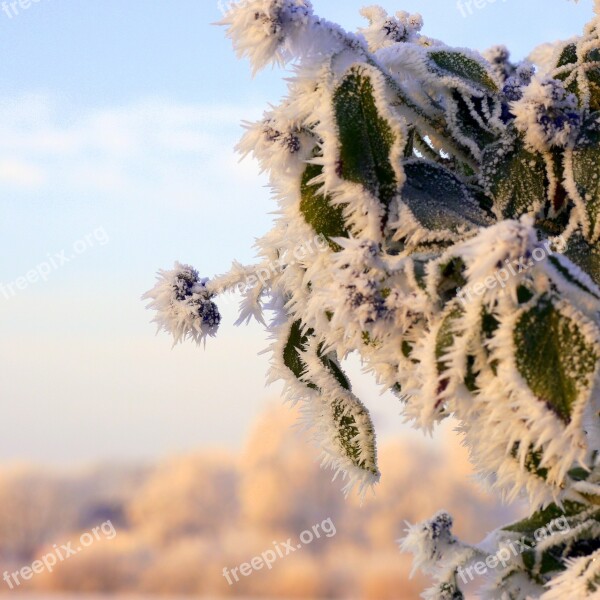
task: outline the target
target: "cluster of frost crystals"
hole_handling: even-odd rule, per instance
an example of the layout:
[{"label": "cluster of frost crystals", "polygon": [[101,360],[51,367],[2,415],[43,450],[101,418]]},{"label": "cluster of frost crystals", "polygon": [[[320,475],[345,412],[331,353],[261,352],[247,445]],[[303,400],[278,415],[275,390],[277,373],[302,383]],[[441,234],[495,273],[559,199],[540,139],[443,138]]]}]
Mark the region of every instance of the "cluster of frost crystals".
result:
[{"label": "cluster of frost crystals", "polygon": [[382,281],[385,276],[385,271],[379,257],[379,249],[377,244],[369,241],[354,241],[337,240],[345,247],[337,259],[339,267],[336,277],[341,291],[345,297],[344,305],[337,305],[341,311],[338,317],[344,320],[354,322],[361,331],[366,331],[369,326],[386,318],[387,310],[382,285]]},{"label": "cluster of frost crystals", "polygon": [[269,62],[284,63],[290,58],[285,43],[291,40],[306,27],[312,14],[312,6],[309,0],[242,0],[239,5],[233,5],[221,22],[229,28],[229,35],[234,41],[237,52],[241,56],[249,56],[256,72]]},{"label": "cluster of frost crystals", "polygon": [[214,294],[206,288],[208,279],[201,279],[195,269],[188,265],[176,263],[173,270],[160,270],[157,277],[157,282],[153,289],[145,294],[144,298],[151,301],[148,307],[157,311],[155,321],[159,328],[172,335],[176,344],[186,339],[191,339],[198,343],[204,341],[206,337],[215,335],[221,320],[221,316],[217,307],[212,300]]},{"label": "cluster of frost crystals", "polygon": [[375,52],[382,48],[388,47],[400,42],[416,43],[421,39],[420,32],[423,26],[423,20],[420,14],[410,14],[405,11],[398,11],[395,16],[389,16],[385,10],[378,6],[371,6],[361,9],[361,15],[368,19],[369,26],[360,30],[364,36],[368,43],[370,51]]},{"label": "cluster of frost crystals", "polygon": [[496,45],[483,52],[483,56],[487,60],[497,76],[499,80],[503,82],[515,72],[515,66],[510,61],[510,53],[507,47],[503,45]]},{"label": "cluster of frost crystals", "polygon": [[415,554],[415,566],[427,572],[432,572],[437,570],[440,559],[447,553],[448,549],[456,544],[457,540],[452,533],[453,519],[447,512],[440,512],[431,519],[418,525],[413,525],[408,528],[407,535],[403,538],[402,543],[405,548]]},{"label": "cluster of frost crystals", "polygon": [[506,98],[510,102],[514,102],[520,100],[523,96],[524,89],[530,84],[535,71],[534,65],[526,61],[516,67],[511,75],[506,80],[503,88],[503,92]]},{"label": "cluster of frost crystals", "polygon": [[408,527],[406,535],[401,541],[402,550],[412,553],[414,557],[414,563],[413,572],[418,569],[432,576],[436,584],[426,591],[422,596],[425,600],[453,600],[463,597],[456,579],[456,572],[457,566],[468,561],[477,554],[476,550],[467,545],[461,543],[452,533],[453,519],[448,513],[441,511],[431,519],[418,525],[412,525]]},{"label": "cluster of frost crystals", "polygon": [[238,151],[244,156],[252,154],[257,158],[262,171],[269,171],[273,169],[281,172],[296,171],[303,161],[309,159],[315,142],[313,136],[300,122],[289,119],[283,110],[266,112],[262,120],[256,123],[245,123],[247,131],[238,147]]},{"label": "cluster of frost crystals", "polygon": [[540,151],[545,151],[553,147],[565,147],[577,132],[581,121],[581,115],[578,108],[578,101],[575,94],[568,92],[561,81],[555,79],[534,77],[530,84],[526,87],[521,98],[511,105],[511,109],[515,117],[515,126],[525,134],[525,138],[530,147]]}]

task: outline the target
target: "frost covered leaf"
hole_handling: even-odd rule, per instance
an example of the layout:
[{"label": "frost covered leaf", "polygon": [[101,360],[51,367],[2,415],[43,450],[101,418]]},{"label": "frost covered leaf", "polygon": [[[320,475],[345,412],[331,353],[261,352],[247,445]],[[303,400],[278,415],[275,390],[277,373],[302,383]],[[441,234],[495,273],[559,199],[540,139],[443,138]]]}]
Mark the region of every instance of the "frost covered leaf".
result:
[{"label": "frost covered leaf", "polygon": [[340,147],[339,172],[343,179],[362,185],[386,207],[397,193],[398,182],[391,160],[391,154],[396,138],[391,126],[380,114],[376,103],[374,86],[370,76],[363,68],[355,66],[351,68],[334,93],[333,103],[338,130]]},{"label": "frost covered leaf", "polygon": [[445,303],[457,296],[458,290],[467,284],[465,272],[466,267],[464,261],[459,257],[455,257],[439,265],[439,275],[437,281],[437,293],[439,298]]},{"label": "frost covered leaf", "polygon": [[431,231],[448,231],[457,232],[469,227],[483,227],[491,224],[491,220],[474,199],[466,185],[461,182],[453,173],[440,165],[429,161],[417,159],[410,159],[404,163],[406,181],[401,193],[402,200],[409,208],[421,226]]},{"label": "frost covered leaf", "polygon": [[495,212],[499,217],[514,218],[535,211],[544,200],[546,196],[547,177],[546,172],[546,164],[542,155],[530,152],[525,146],[522,139],[518,138],[512,141],[503,140],[486,148],[484,152],[482,162],[481,183],[487,193],[494,201]]},{"label": "frost covered leaf", "polygon": [[543,402],[562,420],[567,424],[571,421],[572,411],[576,403],[589,388],[598,358],[595,349],[585,338],[577,323],[560,312],[549,298],[543,296],[534,307],[525,311],[517,321],[514,333],[516,367],[537,399]]},{"label": "frost covered leaf", "polygon": [[[543,453],[539,450],[535,450],[533,445],[530,445],[526,454],[523,465],[528,472],[542,479],[546,480],[548,476],[548,468],[542,467],[543,457]],[[519,455],[521,443],[516,441],[511,451],[511,456],[517,460],[519,459]]]},{"label": "frost covered leaf", "polygon": [[527,535],[533,538],[535,532],[541,529],[553,521],[562,517],[572,517],[578,515],[587,509],[584,504],[568,501],[564,503],[562,509],[555,504],[552,504],[545,508],[524,519],[503,528],[503,530]]},{"label": "frost covered leaf", "polygon": [[540,600],[559,600],[575,598],[579,600],[592,600],[597,599],[600,593],[600,550],[596,550],[595,552],[589,555],[576,557],[566,561],[566,570],[551,581],[549,590],[540,597]]},{"label": "frost covered leaf", "polygon": [[[306,372],[306,366],[301,357],[301,353],[305,351],[308,341],[308,337],[313,333],[311,329],[303,333],[303,326],[301,321],[297,320],[292,324],[287,342],[284,347],[283,354],[284,363],[292,372],[299,381]],[[315,385],[308,383],[309,387],[316,389]]]},{"label": "frost covered leaf", "polygon": [[469,87],[474,87],[479,90],[490,92],[498,92],[498,87],[485,62],[483,59],[477,59],[473,56],[469,56],[459,50],[449,49],[435,50],[429,52],[430,68],[433,72],[442,77],[446,76],[457,78]]},{"label": "frost covered leaf", "polygon": [[600,286],[600,249],[595,244],[591,245],[579,235],[574,235],[569,239],[568,246],[565,252],[565,256],[569,258],[572,262],[589,275],[596,285]]},{"label": "frost covered leaf", "polygon": [[584,122],[579,136],[568,156],[568,161],[570,168],[566,168],[568,191],[577,200],[587,216],[587,222],[583,224],[586,237],[589,241],[596,241],[600,236],[600,112],[594,112]]},{"label": "frost covered leaf", "polygon": [[[587,69],[587,76],[589,88],[589,106],[590,110],[595,111],[600,110],[600,68],[596,65],[595,67]],[[600,49],[592,49],[586,56],[586,62],[600,64]]]},{"label": "frost covered leaf", "polygon": [[[491,131],[489,127],[482,125],[486,116],[481,117],[483,103],[488,101],[486,98],[467,97],[456,90],[452,94],[451,110],[449,110],[449,124],[456,131],[458,140],[463,138],[475,144],[478,151],[482,150],[487,146],[497,140],[498,136]],[[479,119],[474,115],[480,115]]]},{"label": "frost covered leaf", "polygon": [[[348,410],[348,405],[341,399],[335,399],[331,404],[334,425],[338,432],[338,440],[346,455],[356,467],[367,470],[375,475],[379,474],[376,464],[369,458],[362,456],[366,453],[369,457],[373,457],[375,449],[375,437],[373,428],[370,425],[370,419],[366,410],[361,406],[351,407],[355,410]],[[368,452],[366,452],[360,440],[366,437],[369,441]],[[362,421],[368,422],[369,426],[365,431],[361,431],[360,422]]]},{"label": "frost covered leaf", "polygon": [[[573,93],[592,111],[600,110],[600,69],[597,65],[600,61],[600,51],[598,47],[590,49],[589,40],[579,40],[579,45],[583,44],[587,47],[582,59],[578,55],[578,43],[569,43],[564,46],[559,56],[555,78],[559,80],[567,82],[567,88],[569,92]],[[593,33],[595,39],[592,45],[598,46],[598,38],[596,33]]]},{"label": "frost covered leaf", "polygon": [[344,219],[342,205],[334,205],[330,202],[330,198],[319,190],[319,185],[310,182],[322,174],[322,166],[309,164],[304,171],[301,182],[301,196],[300,209],[307,223],[312,226],[315,232],[324,236],[334,250],[339,250],[339,246],[330,240],[335,237],[348,237],[348,231]]},{"label": "frost covered leaf", "polygon": [[[552,504],[519,522],[504,528],[503,531],[519,535],[522,543],[522,557],[523,565],[529,574],[535,578],[543,577],[547,581],[552,574],[563,572],[573,558],[591,554],[598,548],[597,535],[599,528],[599,511],[590,510],[589,505],[571,501],[565,501],[562,506]],[[581,594],[568,595],[564,598],[584,598]]]},{"label": "frost covered leaf", "polygon": [[441,374],[446,371],[445,357],[448,351],[452,348],[454,341],[456,321],[463,315],[463,311],[457,305],[445,316],[438,331],[436,342],[435,351],[437,363],[438,373]]},{"label": "frost covered leaf", "polygon": [[[577,289],[578,295],[582,291],[600,300],[600,292],[594,284],[593,279],[571,262],[561,255],[548,256],[548,261],[558,272],[562,278]],[[594,260],[594,255],[591,251],[587,258]]]},{"label": "frost covered leaf", "polygon": [[577,45],[574,43],[569,43],[565,45],[560,53],[559,58],[557,63],[557,67],[562,67],[566,65],[573,64],[577,63]]},{"label": "frost covered leaf", "polygon": [[320,344],[314,362],[308,364],[310,353],[310,339],[314,333],[312,329],[306,330],[301,321],[297,320],[292,325],[283,352],[284,364],[300,382],[318,394],[312,401],[316,404],[310,408],[310,413],[318,422],[317,427],[321,435],[319,441],[328,457],[325,462],[330,463],[337,469],[348,473],[354,468],[369,474],[367,478],[351,475],[351,483],[360,478],[372,484],[379,476],[374,429],[367,409],[351,392],[351,386],[334,355],[324,353]]},{"label": "frost covered leaf", "polygon": [[320,349],[318,354],[322,362],[325,367],[336,380],[339,385],[344,389],[351,392],[351,386],[349,381],[345,374],[336,360],[331,356],[322,352],[322,349]]}]

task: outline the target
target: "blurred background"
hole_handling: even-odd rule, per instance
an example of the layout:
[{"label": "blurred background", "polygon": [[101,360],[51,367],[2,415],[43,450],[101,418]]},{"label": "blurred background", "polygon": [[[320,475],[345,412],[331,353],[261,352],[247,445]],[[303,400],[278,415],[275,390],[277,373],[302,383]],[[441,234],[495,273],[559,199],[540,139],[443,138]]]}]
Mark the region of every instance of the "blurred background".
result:
[{"label": "blurred background", "polygon": [[[519,515],[520,507],[503,507],[477,486],[450,422],[431,440],[409,430],[402,420],[397,399],[380,391],[352,359],[347,366],[357,393],[371,409],[380,438],[382,485],[361,506],[355,497],[346,501],[329,473],[318,470],[318,452],[294,427],[295,411],[281,405],[279,386],[264,387],[269,356],[257,354],[268,345],[260,326],[235,327],[236,301],[220,303],[224,317],[218,337],[201,349],[188,344],[173,349],[167,336],[156,337],[140,296],[153,285],[155,271],[178,260],[194,265],[205,277],[226,271],[233,259],[252,264],[254,239],[269,230],[274,203],[253,161],[238,162],[234,147],[241,134],[241,121],[256,119],[285,93],[284,72],[268,70],[251,79],[248,63],[237,60],[218,22],[225,3],[211,0],[24,0],[0,3],[0,341],[0,577],[0,593],[33,597],[116,595],[279,598],[416,599],[427,582],[409,578],[410,562],[396,547],[406,525],[446,508],[456,516],[456,532],[474,543],[495,527]],[[425,21],[424,33],[453,45],[483,50],[496,43],[506,43],[517,61],[541,43],[576,36],[592,14],[592,0],[477,0],[380,0],[387,11],[421,12]],[[328,519],[335,524],[335,535],[320,538],[231,585],[223,574]],[[314,0],[315,12],[352,30],[363,24],[358,11],[365,0]],[[52,553],[56,557],[71,543],[82,550],[17,582],[11,574]]]}]

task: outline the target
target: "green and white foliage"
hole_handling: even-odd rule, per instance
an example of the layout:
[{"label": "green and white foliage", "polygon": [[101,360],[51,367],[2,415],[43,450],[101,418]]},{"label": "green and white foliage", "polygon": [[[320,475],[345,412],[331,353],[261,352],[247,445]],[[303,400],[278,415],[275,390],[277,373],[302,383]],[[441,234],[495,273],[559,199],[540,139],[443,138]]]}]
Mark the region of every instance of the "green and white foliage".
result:
[{"label": "green and white foliage", "polygon": [[[240,321],[257,318],[272,334],[272,379],[284,379],[290,400],[300,403],[327,465],[346,478],[346,493],[356,486],[363,492],[379,480],[374,428],[367,409],[353,393],[340,361],[355,352],[384,388],[397,393],[407,419],[427,432],[449,415],[456,418],[476,469],[490,486],[507,499],[526,498],[531,505],[531,519],[497,531],[478,547],[461,544],[451,533],[452,518],[442,512],[429,522],[412,527],[402,545],[416,553],[416,564],[434,575],[436,581],[427,598],[462,598],[458,570],[510,542],[517,533],[532,544],[488,577],[483,593],[485,598],[591,598],[600,593],[600,539],[600,393],[598,372],[600,340],[600,17],[595,17],[580,38],[557,46],[553,58],[543,66],[530,63],[511,64],[505,47],[492,48],[485,56],[423,36],[421,16],[399,12],[393,17],[377,6],[362,10],[369,23],[354,35],[315,15],[309,0],[245,0],[232,5],[222,22],[239,56],[249,58],[255,71],[270,64],[293,65],[288,96],[248,129],[239,147],[241,154],[253,154],[268,177],[279,207],[273,230],[257,242],[262,262],[253,266],[234,265],[230,273],[203,281],[192,268],[180,265],[160,274],[157,286],[148,293],[160,325],[180,340],[188,336],[200,341],[214,334],[221,318],[212,300],[221,293],[244,291]],[[537,541],[534,530],[565,518],[570,528]]]}]

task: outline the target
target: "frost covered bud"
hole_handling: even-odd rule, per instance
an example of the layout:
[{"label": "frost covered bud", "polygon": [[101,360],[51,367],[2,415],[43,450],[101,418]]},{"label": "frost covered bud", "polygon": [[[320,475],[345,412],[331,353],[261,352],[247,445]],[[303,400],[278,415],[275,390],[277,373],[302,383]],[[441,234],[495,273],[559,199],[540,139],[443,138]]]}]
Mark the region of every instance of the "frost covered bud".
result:
[{"label": "frost covered bud", "polygon": [[401,540],[401,546],[403,550],[411,552],[415,555],[415,566],[420,568],[429,573],[435,570],[438,562],[446,553],[450,546],[456,545],[456,538],[452,535],[453,518],[447,513],[441,510],[432,519],[416,525],[409,526],[406,537]]},{"label": "frost covered bud", "polygon": [[189,337],[198,343],[215,334],[221,321],[221,316],[217,307],[211,300],[215,295],[207,289],[207,279],[200,279],[197,271],[190,266],[176,263],[174,269],[169,271],[159,270],[156,284],[153,289],[146,293],[144,298],[152,300],[148,307],[157,311],[157,315],[154,320],[158,324],[159,330],[162,329],[173,335],[175,344]]},{"label": "frost covered bud", "polygon": [[448,513],[440,512],[430,521],[425,524],[424,528],[429,531],[429,535],[432,540],[437,540],[446,537],[446,538],[451,537],[451,531],[453,524],[453,519]]},{"label": "frost covered bud", "polygon": [[490,64],[494,72],[501,81],[504,81],[514,73],[515,69],[514,65],[509,62],[510,54],[509,50],[503,45],[496,45],[483,52],[483,56]]},{"label": "frost covered bud", "polygon": [[519,65],[511,76],[507,78],[503,90],[506,100],[510,102],[514,102],[520,100],[523,96],[523,91],[531,82],[535,69],[530,63],[524,63]]},{"label": "frost covered bud", "polygon": [[396,17],[390,17],[385,10],[378,6],[371,6],[361,9],[361,15],[369,20],[369,26],[360,30],[368,43],[370,50],[374,52],[382,48],[390,46],[397,43],[406,42],[416,42],[419,38],[419,33],[423,26],[423,20],[420,14],[411,15],[403,11],[396,13]]},{"label": "frost covered bud", "polygon": [[301,142],[298,133],[292,131],[286,132],[280,131],[271,125],[270,121],[265,121],[263,132],[265,138],[268,142],[280,144],[281,148],[282,148],[293,154],[299,152],[301,148]]},{"label": "frost covered bud", "polygon": [[366,278],[357,273],[354,273],[356,283],[347,287],[348,299],[348,303],[351,310],[354,311],[359,321],[363,326],[374,323],[386,316],[388,312],[386,306],[385,300],[380,291],[376,282]]},{"label": "frost covered bud", "polygon": [[552,147],[564,147],[578,129],[581,119],[578,107],[577,97],[566,90],[562,82],[549,78],[534,78],[530,85],[524,90],[523,97],[511,105],[511,110],[515,117],[515,123],[518,129],[525,133],[525,138],[530,147],[539,151],[543,152]]},{"label": "frost covered bud", "polygon": [[286,39],[296,31],[306,27],[312,14],[312,6],[309,0],[244,0],[237,4],[232,4],[224,19],[219,23],[227,27],[227,35],[233,40],[235,48],[239,56],[248,56],[252,62],[255,72],[272,62],[284,64],[287,58],[284,46]]}]

